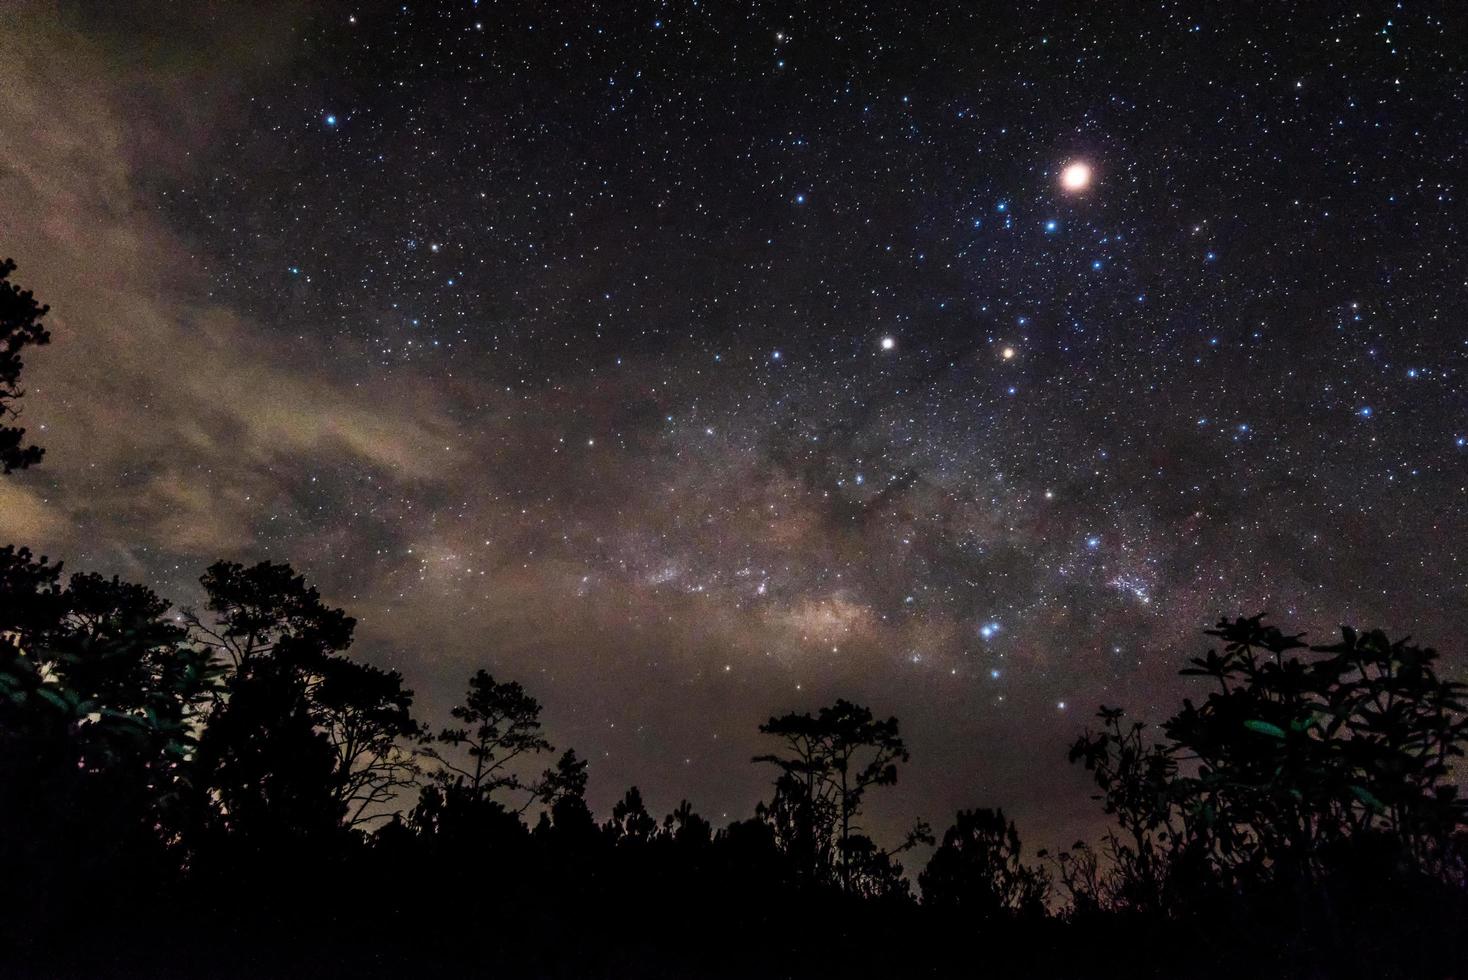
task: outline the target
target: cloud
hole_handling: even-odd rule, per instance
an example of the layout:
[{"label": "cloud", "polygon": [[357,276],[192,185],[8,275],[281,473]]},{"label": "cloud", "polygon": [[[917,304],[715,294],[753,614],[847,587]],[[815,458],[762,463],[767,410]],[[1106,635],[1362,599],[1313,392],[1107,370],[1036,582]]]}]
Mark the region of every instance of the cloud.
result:
[{"label": "cloud", "polygon": [[[106,552],[109,538],[126,551],[136,544],[201,560],[248,549],[258,541],[257,526],[285,505],[293,475],[324,461],[361,468],[405,485],[441,479],[464,461],[454,452],[455,427],[434,387],[406,372],[376,387],[333,379],[327,350],[318,339],[284,336],[208,299],[208,284],[190,247],[160,216],[155,182],[161,173],[185,173],[209,113],[229,106],[229,78],[249,65],[172,57],[164,44],[155,59],[140,63],[124,48],[60,26],[56,8],[35,3],[0,36],[0,90],[6,93],[0,120],[0,199],[12,202],[0,227],[0,248],[20,262],[17,279],[51,305],[52,346],[35,352],[27,369],[26,421],[48,450],[44,467],[7,485],[6,531],[56,550]],[[269,44],[247,49],[221,44],[254,60],[267,57]],[[226,94],[185,98],[185,91]]]},{"label": "cloud", "polygon": [[57,526],[58,516],[36,492],[11,481],[0,481],[0,540],[21,542],[40,541],[54,536],[58,530]]}]

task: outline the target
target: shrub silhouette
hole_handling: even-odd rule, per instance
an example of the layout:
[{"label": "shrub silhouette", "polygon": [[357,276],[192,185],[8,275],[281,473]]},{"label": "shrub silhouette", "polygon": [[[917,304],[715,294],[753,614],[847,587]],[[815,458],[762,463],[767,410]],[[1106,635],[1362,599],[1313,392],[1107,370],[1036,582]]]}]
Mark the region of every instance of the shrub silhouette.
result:
[{"label": "shrub silhouette", "polygon": [[[1223,620],[1207,634],[1223,640],[1223,649],[1195,659],[1183,675],[1209,679],[1216,687],[1200,705],[1187,698],[1181,710],[1162,725],[1165,741],[1145,747],[1140,722],[1124,729],[1119,710],[1102,708],[1103,731],[1080,738],[1070,756],[1093,771],[1108,811],[1115,814],[1129,838],[1116,848],[1118,870],[1128,879],[1129,894],[1157,896],[1167,891],[1167,876],[1191,875],[1186,887],[1246,888],[1293,879],[1316,880],[1328,873],[1331,861],[1353,842],[1369,837],[1421,872],[1440,876],[1455,857],[1453,835],[1468,814],[1448,767],[1468,743],[1462,685],[1436,676],[1437,652],[1374,631],[1362,634],[1346,628],[1339,643],[1312,647],[1255,617]],[[1306,661],[1295,650],[1320,655]]]},{"label": "shrub silhouette", "polygon": [[995,923],[1021,916],[1039,917],[1044,915],[1050,885],[1049,877],[1042,869],[1029,867],[1020,861],[1021,843],[1014,822],[1006,820],[1002,810],[959,810],[954,824],[943,835],[941,843],[918,878],[925,905],[957,911],[979,922]]},{"label": "shrub silhouette", "polygon": [[1101,708],[1102,730],[1081,736],[1069,754],[1093,773],[1106,810],[1120,828],[1108,838],[1109,871],[1098,874],[1085,851],[1062,856],[1067,886],[1085,908],[1105,907],[1199,927],[1202,941],[1220,943],[1222,921],[1252,939],[1288,928],[1291,971],[1307,971],[1325,963],[1349,976],[1364,963],[1405,970],[1391,975],[1426,975],[1450,960],[1443,940],[1458,933],[1446,924],[1464,913],[1462,830],[1467,812],[1449,768],[1468,742],[1462,685],[1436,675],[1437,652],[1375,631],[1360,633],[1344,627],[1340,642],[1314,647],[1263,622],[1263,615],[1222,620],[1207,634],[1223,642],[1182,672],[1213,685],[1201,704],[1190,700],[1161,726],[1162,739],[1148,740],[1144,723],[1124,724],[1121,709]]}]

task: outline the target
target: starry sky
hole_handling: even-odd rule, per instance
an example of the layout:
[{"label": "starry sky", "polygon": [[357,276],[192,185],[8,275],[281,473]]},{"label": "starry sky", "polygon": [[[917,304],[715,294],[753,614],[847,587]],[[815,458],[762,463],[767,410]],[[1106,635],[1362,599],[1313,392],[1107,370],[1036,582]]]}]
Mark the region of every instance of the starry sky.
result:
[{"label": "starry sky", "polygon": [[634,781],[660,812],[686,797],[717,821],[745,816],[766,790],[756,726],[769,715],[847,697],[900,717],[914,760],[871,817],[879,836],[922,816],[943,827],[958,806],[1003,805],[1033,846],[1094,835],[1101,817],[1064,750],[1103,701],[1160,721],[1187,689],[1176,676],[1214,618],[1263,610],[1323,638],[1340,622],[1383,626],[1452,649],[1468,625],[1468,210],[1461,187],[1468,135],[1465,23],[1452,4],[479,2],[19,2],[6,5],[0,42],[0,249],[52,310],[53,344],[29,358],[26,424],[48,451],[43,467],[0,483],[0,537],[196,602],[198,573],[214,558],[289,560],[359,619],[357,653],[406,674],[425,717],[440,724],[475,667],[520,680],[545,703],[548,734],[592,759],[590,801],[602,811]]}]

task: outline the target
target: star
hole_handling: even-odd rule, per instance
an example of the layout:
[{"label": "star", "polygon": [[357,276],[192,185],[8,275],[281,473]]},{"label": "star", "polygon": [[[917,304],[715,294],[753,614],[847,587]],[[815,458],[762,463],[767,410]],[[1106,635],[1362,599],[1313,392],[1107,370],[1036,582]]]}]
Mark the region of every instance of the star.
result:
[{"label": "star", "polygon": [[1060,183],[1063,190],[1071,194],[1081,193],[1090,187],[1093,175],[1092,169],[1086,162],[1076,161],[1067,165],[1060,174]]},{"label": "star", "polygon": [[890,351],[894,349],[896,345],[896,341],[894,337],[890,336],[884,336],[880,342],[881,349],[885,351]]}]

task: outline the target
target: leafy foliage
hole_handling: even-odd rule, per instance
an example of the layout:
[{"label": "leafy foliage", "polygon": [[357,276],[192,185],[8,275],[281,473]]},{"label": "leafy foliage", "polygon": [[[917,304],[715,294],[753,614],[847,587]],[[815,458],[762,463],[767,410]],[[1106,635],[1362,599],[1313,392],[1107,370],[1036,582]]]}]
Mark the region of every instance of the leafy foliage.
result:
[{"label": "leafy foliage", "polygon": [[163,617],[168,603],[142,587],[90,574],[75,575],[64,588],[60,583],[61,567],[9,547],[0,549],[0,802],[0,880],[34,883],[28,897],[32,913],[44,917],[75,889],[104,889],[94,901],[104,908],[113,900],[108,890],[139,880],[160,886],[174,877],[182,808],[192,780],[198,710],[214,693],[218,675],[206,652],[187,644],[183,629]]},{"label": "leafy foliage", "polygon": [[1093,772],[1108,813],[1115,815],[1123,833],[1111,839],[1116,901],[1139,908],[1183,908],[1209,890],[1246,890],[1325,881],[1354,847],[1386,848],[1395,861],[1424,875],[1441,876],[1460,859],[1455,835],[1468,816],[1449,767],[1468,743],[1462,684],[1438,678],[1436,651],[1372,632],[1343,629],[1339,643],[1312,647],[1255,617],[1222,620],[1207,634],[1222,641],[1222,652],[1211,650],[1181,673],[1209,680],[1215,688],[1199,705],[1190,700],[1161,727],[1165,739],[1148,745],[1141,722],[1124,727],[1120,710],[1102,708],[1103,730],[1080,738],[1070,755]]}]

